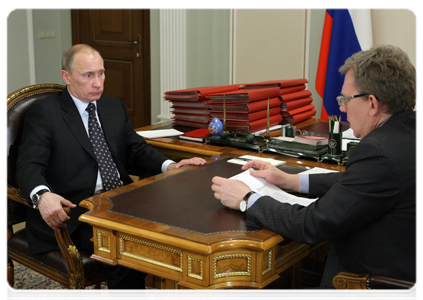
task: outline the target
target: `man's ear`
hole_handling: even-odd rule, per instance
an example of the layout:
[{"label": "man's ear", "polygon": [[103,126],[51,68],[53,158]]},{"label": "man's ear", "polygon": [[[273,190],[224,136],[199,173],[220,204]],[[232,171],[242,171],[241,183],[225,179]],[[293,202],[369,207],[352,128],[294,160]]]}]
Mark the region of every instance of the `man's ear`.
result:
[{"label": "man's ear", "polygon": [[66,84],[67,84],[71,83],[69,81],[69,73],[65,70],[61,70],[61,74],[62,78]]},{"label": "man's ear", "polygon": [[373,94],[369,95],[369,101],[368,99],[369,107],[369,116],[375,116],[382,111],[382,108],[383,104],[379,101],[377,99]]}]

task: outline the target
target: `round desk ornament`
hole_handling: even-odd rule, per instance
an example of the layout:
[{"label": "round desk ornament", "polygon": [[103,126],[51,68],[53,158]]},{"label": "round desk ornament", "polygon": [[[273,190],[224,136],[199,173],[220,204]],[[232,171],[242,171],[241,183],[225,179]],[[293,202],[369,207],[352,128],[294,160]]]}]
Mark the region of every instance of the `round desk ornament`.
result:
[{"label": "round desk ornament", "polygon": [[213,118],[209,124],[208,129],[212,136],[219,136],[221,131],[223,130],[223,125],[219,118]]},{"label": "round desk ornament", "polygon": [[220,137],[222,140],[226,140],[229,134],[227,131],[223,130],[220,132]]}]

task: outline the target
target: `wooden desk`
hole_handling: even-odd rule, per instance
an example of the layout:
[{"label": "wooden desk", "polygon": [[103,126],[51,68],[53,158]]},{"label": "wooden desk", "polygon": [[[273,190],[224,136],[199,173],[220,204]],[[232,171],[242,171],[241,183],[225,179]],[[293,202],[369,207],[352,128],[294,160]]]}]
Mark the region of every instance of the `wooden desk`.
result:
[{"label": "wooden desk", "polygon": [[[162,288],[191,288],[195,289],[214,288],[263,288],[279,278],[280,273],[296,265],[305,257],[322,245],[304,245],[291,241],[284,240],[284,238],[266,229],[243,232],[219,232],[211,234],[204,234],[165,224],[115,213],[110,209],[112,196],[138,188],[143,185],[195,168],[191,165],[147,178],[108,192],[83,200],[80,205],[90,210],[79,219],[94,226],[94,259],[112,265],[122,265],[164,278]],[[226,157],[253,153],[244,150],[185,142],[178,139],[162,138],[148,141],[160,150],[179,157],[203,156],[210,162]],[[286,166],[302,168],[317,166],[342,171],[343,167],[309,161],[303,161],[278,155],[258,154],[253,155],[268,156],[287,161]],[[157,208],[170,214],[179,212],[171,211],[165,204]],[[299,287],[294,279],[292,288]]]}]

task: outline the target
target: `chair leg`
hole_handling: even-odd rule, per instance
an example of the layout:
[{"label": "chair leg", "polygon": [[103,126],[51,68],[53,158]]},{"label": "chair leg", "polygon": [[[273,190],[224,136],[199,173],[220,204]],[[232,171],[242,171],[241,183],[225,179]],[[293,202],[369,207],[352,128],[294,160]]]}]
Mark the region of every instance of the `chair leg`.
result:
[{"label": "chair leg", "polygon": [[14,285],[14,265],[12,260],[8,258],[7,267],[7,279],[9,284],[13,289]]},{"label": "chair leg", "polygon": [[101,281],[100,283],[96,283],[94,286],[95,289],[101,289]]}]

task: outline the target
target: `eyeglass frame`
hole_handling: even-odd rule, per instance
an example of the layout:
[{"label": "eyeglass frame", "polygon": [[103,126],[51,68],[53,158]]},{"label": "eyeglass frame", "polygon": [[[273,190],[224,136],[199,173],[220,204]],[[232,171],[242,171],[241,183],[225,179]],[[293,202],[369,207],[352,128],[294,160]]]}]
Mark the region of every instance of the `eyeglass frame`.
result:
[{"label": "eyeglass frame", "polygon": [[365,96],[369,96],[371,94],[364,93],[363,94],[359,94],[351,96],[349,96],[345,97],[341,95],[336,97],[336,99],[340,107],[344,105],[345,105],[346,102],[351,99]]}]

